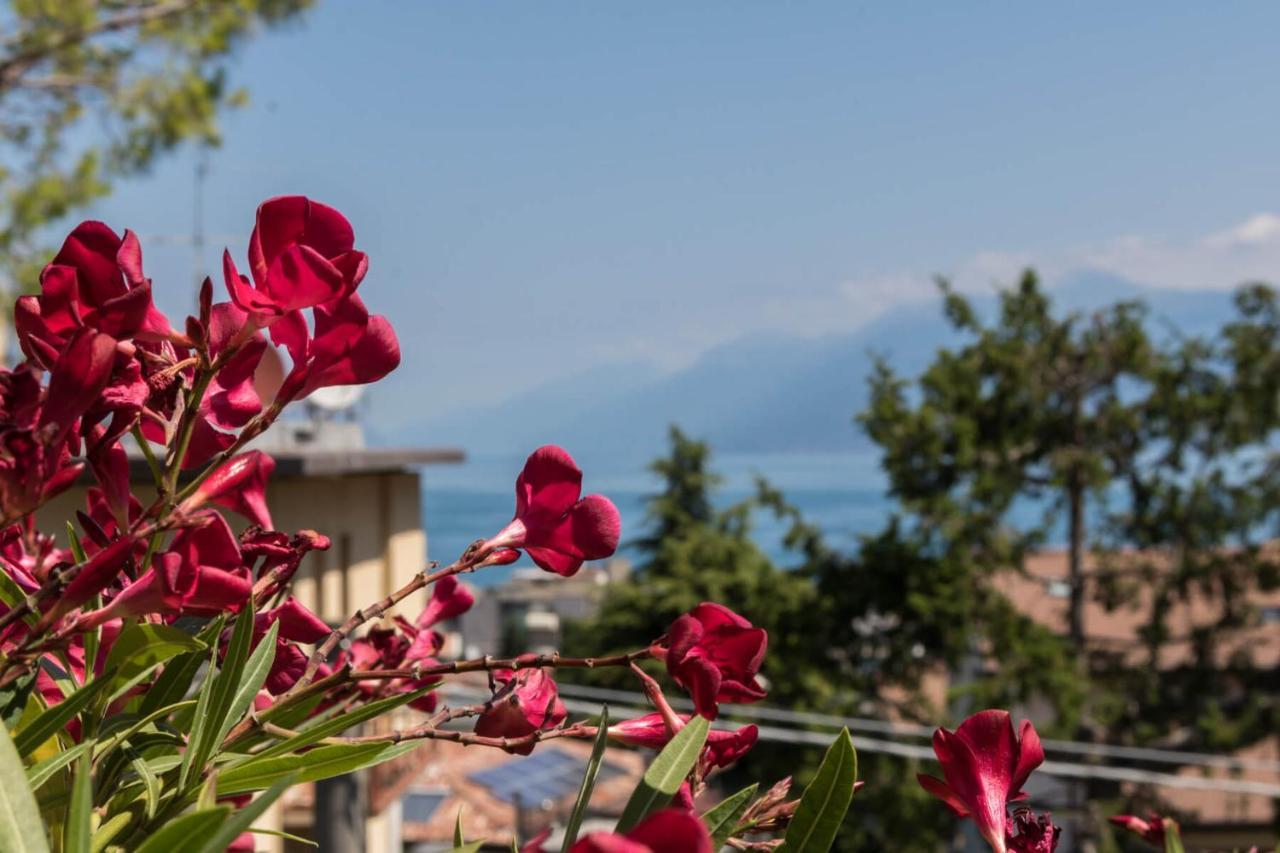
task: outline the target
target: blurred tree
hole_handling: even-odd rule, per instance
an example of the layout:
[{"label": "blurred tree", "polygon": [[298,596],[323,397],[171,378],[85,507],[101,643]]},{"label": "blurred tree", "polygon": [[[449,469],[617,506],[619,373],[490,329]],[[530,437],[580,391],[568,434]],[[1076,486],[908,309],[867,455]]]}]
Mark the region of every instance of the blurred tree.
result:
[{"label": "blurred tree", "polygon": [[[786,696],[788,703],[815,703],[822,692],[831,688],[810,653],[813,643],[811,615],[815,605],[815,589],[806,576],[778,568],[751,539],[751,519],[754,502],[748,500],[722,510],[714,509],[713,494],[721,480],[707,469],[709,449],[673,426],[670,430],[671,454],[653,463],[650,469],[662,477],[664,489],[648,501],[649,532],[634,543],[640,559],[628,580],[611,585],[597,617],[570,627],[566,648],[591,640],[593,646],[620,652],[645,645],[665,633],[672,620],[704,601],[719,601],[769,630],[769,650],[764,671],[773,696]],[[632,681],[623,673],[618,683],[630,685]]]},{"label": "blurred tree", "polygon": [[[970,303],[943,285],[946,315],[969,342],[941,352],[915,382],[907,383],[882,362],[872,378],[870,403],[859,419],[878,446],[902,516],[865,543],[857,560],[817,572],[823,601],[840,613],[832,634],[861,673],[869,696],[908,694],[934,665],[955,674],[956,716],[972,705],[1048,703],[1057,719],[1043,729],[1080,738],[1219,752],[1254,742],[1277,729],[1275,672],[1253,649],[1248,632],[1261,624],[1248,595],[1277,586],[1276,554],[1258,539],[1273,536],[1280,520],[1274,448],[1280,421],[1280,312],[1273,292],[1258,285],[1237,297],[1238,317],[1212,338],[1178,338],[1157,347],[1147,334],[1143,306],[1122,302],[1090,315],[1058,315],[1030,271],[1015,289],[1001,294],[996,321],[984,325]],[[1067,544],[1066,617],[1059,633],[1032,623],[1005,599],[1000,582],[1010,571],[1028,575],[1027,555],[1050,541]],[[1089,632],[1084,615],[1091,604],[1143,613],[1140,636],[1127,646]],[[1117,795],[1114,786],[1092,785],[1089,799]],[[1185,605],[1193,598],[1201,615],[1188,622]]]},{"label": "blurred tree", "polygon": [[227,85],[226,63],[233,50],[263,26],[273,26],[296,17],[312,0],[12,0],[0,16],[4,29],[0,46],[0,278],[6,290],[32,288],[42,255],[41,227],[109,192],[112,179],[146,170],[157,157],[189,139],[211,145],[220,142],[216,118],[221,108],[243,104],[246,92]]},{"label": "blurred tree", "polygon": [[[1125,301],[1086,315],[1059,315],[1031,272],[1002,295],[994,321],[984,322],[972,304],[943,285],[944,309],[965,343],[939,353],[918,379],[909,383],[881,361],[870,380],[871,398],[859,420],[880,450],[897,510],[881,532],[864,538],[856,554],[841,554],[776,490],[761,481],[753,498],[718,511],[708,448],[673,429],[671,454],[653,465],[665,488],[651,500],[635,581],[610,588],[599,617],[572,629],[621,651],[659,637],[674,616],[708,597],[725,601],[770,631],[770,705],[934,723],[986,706],[1031,708],[1044,734],[1222,753],[1280,730],[1274,665],[1254,647],[1260,616],[1249,595],[1278,586],[1280,550],[1263,542],[1280,528],[1280,458],[1273,452],[1280,427],[1280,301],[1267,287],[1248,287],[1237,296],[1237,317],[1214,336],[1152,341],[1143,305]],[[956,825],[915,783],[913,762],[869,752],[860,756],[861,790],[840,840],[841,849],[937,850],[945,846]],[[1066,541],[1065,617],[1060,625],[1042,624],[1011,604],[1001,585],[1011,572],[1027,575],[1031,552]],[[785,542],[798,564],[781,569],[751,541],[750,519],[766,509],[790,524]],[[1140,611],[1143,624],[1134,642],[1123,647],[1089,632],[1088,609]],[[813,767],[797,748],[764,747],[746,761],[737,776],[756,776],[785,763],[802,782]],[[1119,788],[1097,783],[1082,793],[1110,810],[1118,806]],[[1188,625],[1177,607],[1193,599],[1201,616]]]},{"label": "blurred tree", "polygon": [[[838,665],[833,655],[841,651],[827,641],[837,609],[823,600],[814,573],[844,564],[845,558],[827,547],[822,537],[779,492],[760,479],[755,496],[718,511],[714,498],[722,480],[709,470],[710,449],[673,426],[670,432],[670,453],[650,466],[662,479],[663,489],[648,501],[648,531],[634,543],[640,559],[630,579],[610,587],[597,617],[568,626],[565,648],[591,643],[615,652],[636,648],[663,634],[672,620],[702,601],[715,600],[727,604],[769,631],[769,647],[762,673],[769,683],[769,706],[839,713],[855,711],[858,684],[844,679],[857,665]],[[894,849],[903,853],[929,853],[950,836],[955,822],[916,785],[914,763],[869,754],[860,756],[860,776],[867,780],[838,840],[838,850]],[[799,786],[808,782],[824,751],[800,745],[762,742],[723,781],[727,787],[794,774]],[[798,566],[778,567],[752,540],[751,519],[757,510],[771,511],[791,523],[784,544],[799,557]],[[632,689],[635,681],[613,670],[564,672],[561,677]]]}]

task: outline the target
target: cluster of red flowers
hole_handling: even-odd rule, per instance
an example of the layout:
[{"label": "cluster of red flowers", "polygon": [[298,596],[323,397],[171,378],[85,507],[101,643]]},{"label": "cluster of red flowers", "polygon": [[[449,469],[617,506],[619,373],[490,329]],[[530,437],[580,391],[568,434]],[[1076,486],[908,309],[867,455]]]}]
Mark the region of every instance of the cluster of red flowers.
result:
[{"label": "cluster of red flowers", "polygon": [[[265,495],[274,464],[268,455],[245,447],[276,421],[284,406],[326,386],[373,382],[399,364],[397,339],[385,318],[369,314],[357,292],[369,265],[346,219],[334,209],[301,197],[282,197],[262,204],[249,242],[248,277],[224,255],[225,301],[215,302],[212,281],[203,282],[197,313],[176,329],[154,304],[137,237],[91,221],[76,227],[40,278],[40,294],[19,298],[14,314],[25,362],[0,374],[0,567],[26,599],[0,602],[0,686],[33,671],[48,705],[64,700],[54,675],[64,666],[79,684],[102,670],[110,647],[128,624],[252,614],[252,646],[274,637],[274,656],[254,705],[263,710],[319,694],[317,711],[401,695],[430,719],[398,737],[440,737],[442,723],[474,716],[474,731],[448,737],[525,754],[550,737],[596,737],[593,726],[570,725],[552,673],[557,666],[628,666],[643,685],[655,711],[608,726],[607,736],[617,742],[659,750],[689,723],[639,663],[659,660],[702,718],[716,720],[722,703],[751,703],[767,695],[759,674],[768,645],[768,634],[722,604],[700,603],[647,647],[609,659],[527,655],[511,659],[442,662],[440,624],[469,610],[475,598],[457,575],[514,561],[522,551],[545,571],[570,577],[586,562],[614,554],[621,534],[618,510],[606,497],[582,494],[582,472],[566,451],[550,445],[533,451],[516,481],[513,520],[439,572],[418,574],[410,584],[335,629],[288,594],[291,579],[307,553],[330,547],[322,533],[275,531]],[[962,817],[970,817],[997,853],[1052,853],[1060,830],[1026,808],[1008,810],[1044,754],[1030,721],[1016,731],[1007,711],[983,711],[933,739],[946,781],[922,775],[920,783]],[[754,746],[759,731],[749,726],[711,730],[689,780],[669,808],[657,811],[626,834],[594,833],[577,840],[573,851],[711,853],[711,837],[691,808],[709,773],[733,764]],[[35,526],[32,512],[87,471],[93,479],[71,548],[62,548]],[[446,674],[487,671],[493,693],[481,705],[441,710],[434,689]],[[797,808],[786,779],[751,806],[752,827],[784,828]],[[260,399],[253,378],[271,342],[288,353],[290,367],[273,399]],[[125,438],[130,435],[151,465],[157,495],[145,505],[131,490]],[[412,592],[429,587],[429,602],[413,620],[392,615],[392,608]],[[222,511],[242,515],[250,525],[237,536]],[[247,718],[227,735],[232,743],[252,721]],[[212,632],[223,656],[232,630],[219,637]],[[95,632],[96,659],[89,660],[88,632]],[[1163,823],[1142,831],[1154,839]]]}]

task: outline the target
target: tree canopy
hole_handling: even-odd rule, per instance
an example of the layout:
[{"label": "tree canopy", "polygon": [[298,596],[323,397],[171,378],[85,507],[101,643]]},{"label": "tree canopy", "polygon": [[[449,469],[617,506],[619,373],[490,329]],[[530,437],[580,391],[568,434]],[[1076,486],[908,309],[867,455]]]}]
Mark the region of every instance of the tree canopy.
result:
[{"label": "tree canopy", "polygon": [[41,253],[41,228],[108,193],[114,179],[147,170],[157,157],[189,140],[215,146],[220,140],[217,119],[221,109],[244,103],[246,91],[230,84],[227,63],[236,48],[260,29],[293,20],[312,0],[14,0],[0,15],[4,34],[0,44],[0,218],[0,283],[10,290],[33,287]]}]

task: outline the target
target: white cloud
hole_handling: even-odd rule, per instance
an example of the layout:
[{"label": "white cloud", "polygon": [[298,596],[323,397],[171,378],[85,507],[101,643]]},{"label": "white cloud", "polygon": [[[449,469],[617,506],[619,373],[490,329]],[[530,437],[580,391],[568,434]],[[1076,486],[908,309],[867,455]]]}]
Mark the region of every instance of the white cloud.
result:
[{"label": "white cloud", "polygon": [[[1230,227],[1199,237],[1183,240],[1137,235],[1123,236],[1097,244],[1062,248],[1047,252],[992,250],[980,252],[942,271],[958,290],[969,293],[990,293],[997,287],[1011,285],[1025,267],[1033,266],[1051,287],[1077,271],[1090,270],[1104,271],[1153,289],[1206,290],[1230,290],[1245,282],[1261,280],[1280,282],[1280,214],[1262,211]],[[897,306],[934,298],[933,272],[919,271],[871,275],[839,283],[834,300],[814,300],[808,311],[823,316],[827,328],[840,317],[848,321],[850,303],[859,306],[857,321],[845,326],[854,328]]]},{"label": "white cloud", "polygon": [[998,288],[1012,286],[1026,267],[1034,267],[1050,289],[1084,270],[1106,272],[1151,289],[1228,290],[1250,280],[1280,281],[1280,213],[1261,212],[1229,227],[1183,241],[1155,236],[1125,235],[1094,244],[1035,251],[996,249],[977,252],[963,260],[857,276],[825,289],[780,284],[774,297],[759,301],[717,305],[713,314],[690,312],[682,321],[668,324],[659,335],[638,332],[616,336],[594,345],[591,356],[598,361],[648,361],[671,372],[690,364],[708,350],[754,331],[814,336],[851,332],[902,306],[930,304],[937,298],[936,275],[943,275],[960,291],[978,296],[994,294]]}]

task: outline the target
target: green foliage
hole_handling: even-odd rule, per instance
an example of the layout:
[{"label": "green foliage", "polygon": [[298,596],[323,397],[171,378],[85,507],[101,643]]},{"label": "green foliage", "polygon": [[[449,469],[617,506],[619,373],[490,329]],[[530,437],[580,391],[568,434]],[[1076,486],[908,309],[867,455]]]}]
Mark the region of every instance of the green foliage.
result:
[{"label": "green foliage", "polygon": [[[842,617],[831,624],[849,667],[844,674],[873,696],[910,694],[931,669],[951,672],[957,708],[1039,703],[1056,711],[1036,724],[1069,736],[1220,752],[1254,742],[1280,726],[1280,703],[1273,675],[1260,667],[1247,634],[1261,624],[1248,596],[1280,584],[1280,555],[1260,541],[1280,522],[1274,443],[1280,432],[1280,306],[1273,291],[1258,284],[1237,294],[1237,316],[1213,336],[1158,339],[1150,333],[1142,304],[1122,302],[1085,315],[1058,313],[1031,272],[1004,294],[990,323],[966,300],[943,285],[944,309],[963,343],[943,351],[910,383],[881,362],[870,381],[870,400],[859,420],[879,448],[900,513],[850,561],[831,561],[817,573],[825,602]],[[1029,552],[1066,538],[1068,597],[1063,624],[1035,622],[1006,599],[1001,579],[1026,572]],[[1090,608],[1141,613],[1137,640],[1127,649],[1086,633],[1084,615]],[[1112,786],[1095,785],[1089,796],[1117,795]],[[1200,616],[1188,624],[1185,607],[1192,599]]]},{"label": "green foliage", "polygon": [[157,157],[189,140],[210,146],[220,143],[217,113],[245,102],[245,92],[228,84],[227,64],[235,49],[264,27],[276,26],[297,17],[312,0],[148,0],[126,3],[102,3],[89,0],[14,0],[7,11],[5,39],[0,44],[0,151],[0,275],[23,288],[33,287],[39,266],[41,227],[108,193],[115,178],[145,171]]},{"label": "green foliage", "polygon": [[791,853],[824,853],[831,848],[851,802],[857,777],[857,757],[848,730],[844,729],[829,748],[812,782],[806,787],[787,832],[781,849]]},{"label": "green foliage", "polygon": [[708,736],[710,725],[706,718],[695,715],[664,747],[649,767],[629,799],[617,823],[616,832],[624,833],[632,829],[653,811],[663,808],[670,802],[695,765]]},{"label": "green foliage", "polygon": [[24,766],[5,727],[0,725],[0,850],[16,853],[48,853],[45,831],[33,793],[27,782]]},{"label": "green foliage", "polygon": [[573,809],[565,827],[561,853],[567,853],[574,844],[590,803],[596,779],[601,766],[608,741],[609,713],[607,706],[603,706],[597,724],[598,730]]},{"label": "green foliage", "polygon": [[719,802],[701,816],[712,838],[712,848],[719,851],[738,826],[740,819],[751,804],[759,787],[758,782],[752,784]]}]

